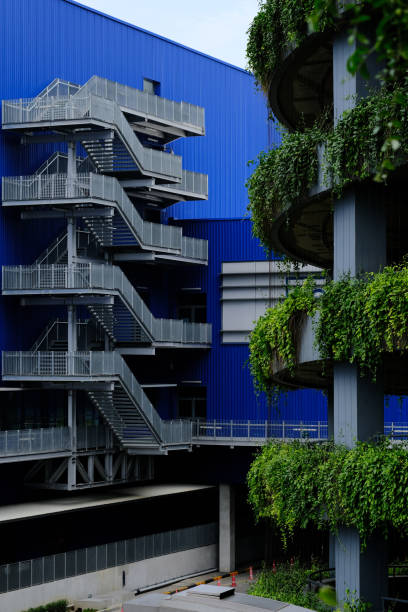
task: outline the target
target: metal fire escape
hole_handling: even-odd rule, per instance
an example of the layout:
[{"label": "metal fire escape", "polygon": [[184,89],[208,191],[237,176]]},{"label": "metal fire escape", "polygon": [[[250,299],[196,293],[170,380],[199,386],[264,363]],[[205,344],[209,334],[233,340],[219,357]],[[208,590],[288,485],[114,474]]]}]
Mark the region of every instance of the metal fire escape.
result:
[{"label": "metal fire escape", "polygon": [[[123,261],[168,260],[182,264],[207,265],[207,241],[182,236],[181,228],[145,220],[146,208],[160,210],[177,201],[206,200],[208,192],[207,175],[182,170],[180,157],[165,151],[167,144],[180,137],[204,134],[204,110],[196,106],[172,101],[97,77],[92,77],[83,87],[56,79],[34,99],[3,101],[3,129],[21,133],[21,143],[67,143],[68,153],[54,153],[32,176],[2,177],[2,204],[4,208],[20,208],[22,219],[66,219],[66,230],[29,266],[5,266],[2,271],[2,294],[19,296],[22,306],[59,304],[67,308],[67,320],[51,321],[32,348],[25,352],[2,352],[2,380],[66,389],[68,394],[68,421],[71,453],[65,469],[62,464],[53,472],[54,486],[64,472],[67,477],[67,488],[75,488],[78,469],[82,479],[81,486],[91,486],[96,463],[92,460],[86,469],[78,457],[76,423],[79,389],[85,390],[89,401],[96,407],[113,436],[108,463],[112,464],[112,449],[121,453],[122,459],[116,461],[116,474],[124,456],[164,454],[171,450],[191,447],[192,424],[185,421],[163,421],[149,400],[121,353],[123,345],[139,354],[152,347],[181,347],[210,348],[211,326],[155,317],[118,264]],[[86,306],[90,319],[79,320],[78,312]],[[121,466],[122,481],[128,478],[127,468]],[[77,156],[79,144],[88,156]],[[53,486],[48,477],[47,486]]]}]

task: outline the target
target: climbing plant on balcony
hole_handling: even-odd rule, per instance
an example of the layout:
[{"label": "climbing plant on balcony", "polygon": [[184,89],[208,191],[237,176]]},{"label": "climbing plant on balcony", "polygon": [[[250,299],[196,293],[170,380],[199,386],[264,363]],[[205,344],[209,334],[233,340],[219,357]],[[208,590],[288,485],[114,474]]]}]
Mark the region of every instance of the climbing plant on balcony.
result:
[{"label": "climbing plant on balcony", "polygon": [[314,279],[310,276],[302,285],[298,285],[289,293],[288,297],[273,308],[268,309],[265,314],[259,318],[250,337],[250,352],[249,363],[257,392],[263,391],[270,397],[274,394],[273,371],[275,367],[286,367],[293,374],[296,364],[298,334],[305,316],[314,314],[317,305],[313,293]]},{"label": "climbing plant on balcony", "polygon": [[[359,71],[365,76],[368,76],[367,61],[372,54],[376,54],[379,65],[377,77],[380,84],[388,87],[403,83],[408,72],[408,9],[406,0],[363,0],[357,2],[339,3],[335,0],[306,0],[302,3],[291,0],[261,0],[259,10],[248,31],[247,55],[249,68],[265,89],[269,88],[272,73],[283,59],[284,50],[289,47],[298,46],[305,38],[309,30],[320,32],[335,28],[340,23],[347,29],[350,42],[357,42],[355,50],[350,56],[347,63],[348,70],[352,75]],[[393,154],[400,144],[398,115],[406,105],[406,98],[400,95],[399,89],[394,89],[390,100],[389,113],[391,117],[388,131],[382,142],[382,156],[375,175],[376,180],[386,180],[390,171],[394,170]],[[367,28],[371,31],[371,35],[367,36]]]},{"label": "climbing plant on balcony", "polygon": [[[408,157],[408,83],[390,91],[384,88],[359,101],[355,107],[345,112],[334,128],[328,129],[327,117],[321,118],[315,126],[302,132],[284,133],[280,147],[260,154],[256,168],[247,183],[249,202],[248,208],[251,213],[254,235],[260,239],[267,249],[273,250],[271,234],[272,225],[277,216],[288,209],[291,205],[307,197],[310,187],[317,182],[318,170],[317,145],[324,145],[324,154],[322,160],[323,187],[331,188],[335,197],[340,197],[346,187],[354,182],[368,179],[385,166],[392,168],[401,165]],[[397,94],[405,103],[397,108],[398,114],[394,115],[393,99]],[[391,151],[384,147],[384,140],[391,141]]]},{"label": "climbing plant on balcony", "polygon": [[353,527],[359,532],[363,550],[368,538],[378,529],[386,536],[393,527],[404,535],[408,535],[408,448],[403,445],[390,445],[386,439],[379,443],[359,443],[353,450],[331,442],[320,444],[304,441],[295,441],[291,443],[271,443],[257,455],[250,468],[247,479],[249,488],[249,500],[257,519],[265,518],[273,521],[280,530],[284,545],[297,529],[304,529],[312,525],[320,529],[329,529],[336,534],[339,527]]},{"label": "climbing plant on balcony", "polygon": [[323,132],[319,127],[308,129],[304,132],[284,133],[282,137],[282,143],[280,147],[260,154],[254,172],[247,182],[249,201],[248,209],[251,213],[253,232],[267,248],[272,248],[270,232],[272,223],[280,213],[287,209],[292,203],[301,199],[305,196],[312,185],[316,183],[318,171],[317,145],[323,140]]},{"label": "climbing plant on balcony", "polygon": [[[408,82],[403,86],[397,87],[389,90],[385,87],[360,101],[354,108],[345,112],[334,128],[327,133],[323,163],[323,169],[326,179],[326,183],[331,183],[335,197],[340,197],[345,187],[353,182],[367,179],[373,176],[375,172],[381,173],[383,168],[394,169],[408,158]],[[405,103],[395,108],[393,102],[396,95]],[[390,147],[384,146],[384,142],[390,142]]]},{"label": "climbing plant on balcony", "polygon": [[381,273],[371,273],[355,277],[347,276],[325,284],[323,293],[318,299],[313,295],[314,281],[311,277],[302,285],[296,286],[286,299],[260,317],[250,337],[250,367],[256,390],[264,391],[269,397],[277,392],[274,370],[286,369],[290,375],[294,375],[297,363],[301,323],[307,315],[319,314],[314,325],[316,345],[324,365],[328,360],[357,364],[362,374],[375,380],[380,365],[386,353],[408,351],[408,266],[385,267]]},{"label": "climbing plant on balcony", "polygon": [[372,273],[357,277],[344,276],[341,280],[327,284],[318,304],[320,316],[316,329],[316,343],[322,358],[337,361],[347,361],[358,365],[362,373],[375,379],[379,367],[385,354],[397,351],[406,353],[408,345],[408,268],[402,265],[384,268],[381,273]]},{"label": "climbing plant on balcony", "polygon": [[[308,25],[307,21],[315,8],[315,0],[304,0],[298,3],[291,0],[265,0],[260,2],[259,10],[248,30],[247,55],[250,69],[254,74],[258,83],[267,89],[269,85],[270,76],[281,60],[284,51],[289,45],[297,46],[305,39],[308,32]],[[324,6],[319,8],[319,19],[316,19],[316,28],[322,29],[325,25],[324,14]]]}]

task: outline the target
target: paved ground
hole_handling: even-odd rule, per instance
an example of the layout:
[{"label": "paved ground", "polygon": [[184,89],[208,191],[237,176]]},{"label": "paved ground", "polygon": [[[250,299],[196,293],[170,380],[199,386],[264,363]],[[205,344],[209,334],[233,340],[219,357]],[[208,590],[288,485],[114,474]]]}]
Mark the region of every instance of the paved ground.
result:
[{"label": "paved ground", "polygon": [[[209,580],[211,584],[217,585],[219,573],[215,572],[201,575],[193,578],[189,578],[149,591],[150,592],[165,593],[183,590],[190,587],[196,586]],[[119,591],[101,596],[97,598],[84,601],[82,605],[92,606],[93,603],[96,608],[103,601],[111,601],[111,605],[109,605],[104,609],[110,612],[120,612],[122,608],[123,603],[135,597],[135,593],[133,590],[127,594],[123,591]],[[235,575],[236,587],[236,592],[243,593],[247,593],[252,583],[256,581],[257,570],[253,571],[254,580],[250,581],[249,576],[249,570]],[[232,586],[232,576],[219,579],[221,586]]]}]

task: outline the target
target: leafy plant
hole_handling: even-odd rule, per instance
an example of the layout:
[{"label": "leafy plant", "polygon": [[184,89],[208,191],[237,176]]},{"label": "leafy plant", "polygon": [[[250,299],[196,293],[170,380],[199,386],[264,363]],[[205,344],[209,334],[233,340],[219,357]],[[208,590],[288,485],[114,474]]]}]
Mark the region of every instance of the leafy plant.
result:
[{"label": "leafy plant", "polygon": [[375,381],[376,374],[385,353],[391,353],[395,351],[406,352],[408,345],[407,329],[408,325],[408,267],[402,266],[386,267],[381,273],[371,273],[356,277],[345,276],[336,282],[327,283],[318,304],[320,316],[316,329],[316,343],[322,358],[356,363],[364,374],[370,375]]},{"label": "leafy plant", "polygon": [[265,568],[260,574],[256,582],[251,588],[249,593],[253,595],[275,599],[300,606],[304,606],[313,610],[326,611],[330,609],[320,601],[317,594],[306,590],[306,586],[307,578],[310,572],[301,566],[296,559],[293,564],[285,563],[278,564],[275,570]]},{"label": "leafy plant", "polygon": [[247,55],[249,68],[265,89],[269,88],[272,74],[282,60],[284,51],[288,47],[300,45],[307,35],[307,27],[317,32],[333,29],[339,23],[348,30],[350,43],[356,43],[355,49],[348,59],[347,68],[352,75],[359,71],[368,77],[367,62],[374,53],[379,66],[377,75],[378,83],[392,89],[392,93],[388,110],[391,120],[381,143],[382,156],[374,178],[379,181],[384,180],[395,167],[393,160],[394,152],[402,146],[398,116],[407,105],[406,100],[394,86],[405,81],[408,70],[408,8],[405,0],[361,0],[357,2],[338,3],[334,0],[308,0],[296,3],[291,0],[261,0],[259,10],[248,31]]},{"label": "leafy plant", "polygon": [[[362,181],[382,172],[382,168],[394,169],[408,158],[408,86],[401,86],[390,91],[384,88],[361,100],[352,109],[345,112],[335,127],[327,133],[323,163],[323,170],[327,184],[333,184],[333,195],[338,198],[343,192],[346,186],[356,181]],[[395,109],[393,102],[396,94],[403,103]],[[384,147],[384,142],[389,142],[390,146]]]},{"label": "leafy plant", "polygon": [[302,284],[296,285],[287,298],[274,307],[267,310],[265,314],[259,318],[254,329],[251,334],[249,343],[250,353],[249,361],[251,373],[253,377],[257,391],[267,393],[270,397],[273,392],[273,369],[278,366],[288,368],[289,372],[294,373],[297,360],[297,341],[302,322],[307,315],[313,315],[317,307],[313,292],[314,286],[314,279],[310,277]]},{"label": "leafy plant", "polygon": [[[248,30],[247,55],[249,68],[254,74],[257,81],[264,89],[268,88],[271,75],[281,60],[285,49],[290,45],[297,46],[305,39],[308,32],[308,20],[315,7],[315,0],[304,0],[300,2],[293,2],[293,0],[261,0],[259,10]],[[323,29],[330,23],[325,20],[325,16],[329,17],[331,13],[322,6],[319,11],[319,19],[314,21],[317,29]]]},{"label": "leafy plant", "polygon": [[377,444],[359,443],[351,449],[330,442],[321,444],[299,442],[273,442],[262,450],[253,461],[248,474],[249,500],[257,519],[264,518],[272,519],[280,530],[284,544],[297,528],[306,528],[310,523],[320,529],[329,529],[336,534],[340,526],[355,528],[359,532],[362,549],[366,547],[367,539],[379,529],[386,537],[391,527],[399,530],[402,535],[408,534],[408,449],[402,445],[391,445],[385,440]]},{"label": "leafy plant", "polygon": [[[384,165],[394,169],[408,158],[408,84],[389,91],[385,88],[358,102],[354,108],[345,112],[334,128],[328,129],[328,120],[322,119],[313,127],[302,132],[284,133],[281,147],[259,154],[258,164],[247,183],[249,202],[248,209],[251,213],[253,224],[253,233],[269,250],[273,250],[272,224],[279,215],[307,196],[310,188],[317,182],[318,170],[317,146],[325,144],[322,162],[322,172],[325,186],[332,189],[334,197],[340,197],[347,186],[357,181],[363,181],[382,171]],[[396,95],[405,102],[395,110],[393,100]],[[390,142],[391,150],[383,145],[386,140]]]},{"label": "leafy plant", "polygon": [[315,334],[316,346],[324,363],[330,360],[357,364],[362,375],[368,375],[374,380],[385,353],[404,352],[408,350],[408,268],[404,265],[385,268],[378,274],[370,273],[356,277],[347,275],[338,280],[326,283],[323,293],[318,299],[313,296],[314,281],[311,277],[302,285],[296,286],[286,299],[259,318],[250,337],[250,367],[256,390],[265,392],[270,396],[278,391],[273,374],[274,369],[286,368],[293,376],[296,370],[300,326],[304,317],[318,313]]},{"label": "leafy plant", "polygon": [[272,249],[271,228],[274,221],[279,214],[288,209],[290,205],[306,196],[310,188],[316,183],[318,174],[318,164],[317,147],[324,139],[324,132],[318,126],[307,129],[303,132],[283,133],[281,146],[266,152],[261,152],[256,161],[249,163],[258,164],[247,183],[249,201],[248,210],[250,211],[253,225],[253,233],[268,249]]},{"label": "leafy plant", "polygon": [[66,612],[68,604],[68,600],[59,600],[34,608],[30,608],[24,612]]}]

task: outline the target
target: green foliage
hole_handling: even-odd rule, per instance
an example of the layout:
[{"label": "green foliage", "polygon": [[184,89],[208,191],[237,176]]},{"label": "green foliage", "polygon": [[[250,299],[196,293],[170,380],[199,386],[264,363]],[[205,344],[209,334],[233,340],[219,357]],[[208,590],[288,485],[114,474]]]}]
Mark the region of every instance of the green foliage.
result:
[{"label": "green foliage", "polygon": [[321,602],[316,594],[310,591],[305,590],[307,579],[310,572],[301,566],[297,560],[292,566],[288,563],[278,564],[275,572],[269,569],[264,569],[260,574],[256,582],[251,588],[249,592],[252,595],[276,599],[284,602],[306,607],[318,611],[327,611],[328,607]]},{"label": "green foliage", "polygon": [[356,363],[364,374],[370,375],[374,379],[384,354],[396,351],[405,352],[407,348],[408,310],[408,267],[401,266],[387,267],[379,274],[370,273],[356,278],[345,276],[338,281],[327,284],[318,304],[320,317],[316,330],[316,343],[322,358]]},{"label": "green foliage", "polygon": [[324,134],[320,128],[314,127],[301,132],[287,133],[282,134],[282,142],[280,147],[260,154],[258,158],[258,163],[247,183],[249,202],[248,210],[250,211],[253,225],[253,232],[267,248],[272,249],[271,235],[270,233],[272,224],[276,217],[292,204],[306,196],[309,189],[317,182],[318,170],[317,145],[324,140]]},{"label": "green foliage", "polygon": [[329,529],[336,533],[340,526],[356,528],[360,536],[363,550],[373,531],[381,530],[386,538],[391,527],[397,529],[404,536],[408,534],[408,449],[402,445],[389,445],[388,440],[377,444],[359,443],[352,449],[331,443],[319,444],[296,441],[291,443],[275,442],[264,448],[253,461],[248,474],[249,498],[257,519],[264,517],[272,519],[280,530],[284,544],[297,528],[306,528],[310,523],[321,529]]},{"label": "green foliage", "polygon": [[[298,3],[291,0],[261,0],[258,13],[255,17],[248,31],[247,54],[249,68],[254,74],[257,81],[267,90],[271,75],[281,60],[285,49],[288,45],[297,46],[305,39],[308,31],[307,21],[315,6],[315,0],[304,0]],[[330,13],[326,11],[321,7],[320,18],[316,23],[316,28],[323,29],[328,24],[324,17]]]},{"label": "green foliage", "polygon": [[[285,47],[299,45],[306,37],[307,27],[318,32],[332,28],[340,21],[346,24],[350,43],[357,43],[355,51],[348,57],[347,68],[352,75],[360,71],[364,77],[368,75],[367,62],[374,53],[381,68],[376,76],[381,84],[393,88],[396,83],[403,84],[408,72],[408,9],[406,0],[364,0],[341,3],[343,13],[339,13],[339,4],[334,0],[306,0],[302,3],[291,0],[261,0],[259,10],[248,31],[247,54],[249,67],[264,88],[268,89],[272,74],[282,59]],[[402,145],[398,116],[406,106],[406,98],[400,96],[398,90],[393,90],[388,113],[391,119],[381,144],[382,154],[376,174],[376,180],[385,180],[390,172],[394,169],[393,154]]]},{"label": "green foliage", "polygon": [[256,390],[266,392],[269,396],[277,392],[272,371],[285,368],[293,375],[297,364],[299,330],[304,316],[320,313],[315,328],[316,346],[323,361],[329,360],[347,362],[358,365],[362,375],[368,375],[374,380],[385,353],[408,351],[408,268],[402,265],[385,268],[378,274],[370,273],[356,277],[345,276],[338,280],[326,283],[322,296],[316,299],[313,294],[314,282],[311,277],[302,285],[296,286],[286,299],[260,317],[250,337],[250,367]]},{"label": "green foliage", "polygon": [[34,608],[30,608],[24,612],[66,612],[68,604],[68,600],[58,600],[45,605]]},{"label": "green foliage", "polygon": [[[335,128],[327,133],[323,169],[327,183],[332,182],[334,197],[340,197],[345,187],[353,182],[371,178],[375,172],[377,177],[386,178],[383,168],[393,169],[406,159],[408,154],[408,87],[404,86],[389,91],[385,88],[362,100],[351,110],[345,112]],[[396,94],[402,103],[397,107],[393,104]]]},{"label": "green foliage", "polygon": [[[347,24],[350,42],[358,41],[357,49],[348,59],[348,69],[353,74],[359,71],[367,73],[366,63],[370,55],[375,53],[380,61],[384,62],[384,67],[377,77],[383,82],[394,82],[406,75],[408,68],[408,8],[405,0],[361,0],[357,2],[344,3],[344,12],[339,16],[338,3],[334,0],[305,0],[301,3],[290,0],[261,0],[258,13],[255,17],[248,31],[247,55],[249,67],[257,79],[264,87],[268,87],[271,75],[281,60],[284,50],[288,45],[297,46],[303,41],[308,32],[308,26],[315,31],[324,31],[333,27],[340,17]],[[374,36],[367,37],[362,30],[367,23],[374,31]]]},{"label": "green foliage", "polygon": [[[327,129],[327,119],[321,119],[315,126],[304,131],[284,134],[281,147],[260,154],[258,165],[247,183],[249,199],[248,209],[251,213],[253,224],[253,232],[269,250],[273,249],[271,234],[272,225],[277,216],[288,209],[291,205],[307,197],[310,187],[317,182],[318,168],[317,145],[325,143],[325,150],[322,162],[322,173],[327,187],[332,186],[334,197],[340,197],[345,187],[354,182],[368,179],[376,173],[385,179],[383,167],[394,168],[407,159],[408,153],[408,85],[389,91],[383,89],[358,102],[354,108],[346,112],[333,129]],[[403,103],[395,109],[393,102],[396,94]],[[385,147],[383,142],[391,142],[390,146]]]},{"label": "green foliage", "polygon": [[275,366],[286,367],[293,373],[296,365],[296,343],[301,324],[306,315],[312,315],[316,309],[316,301],[313,294],[314,284],[314,279],[310,277],[301,285],[296,285],[285,300],[281,301],[276,307],[268,309],[265,314],[259,318],[250,337],[250,355],[249,360],[251,372],[258,392],[265,391],[270,397],[271,393],[272,372]]}]

